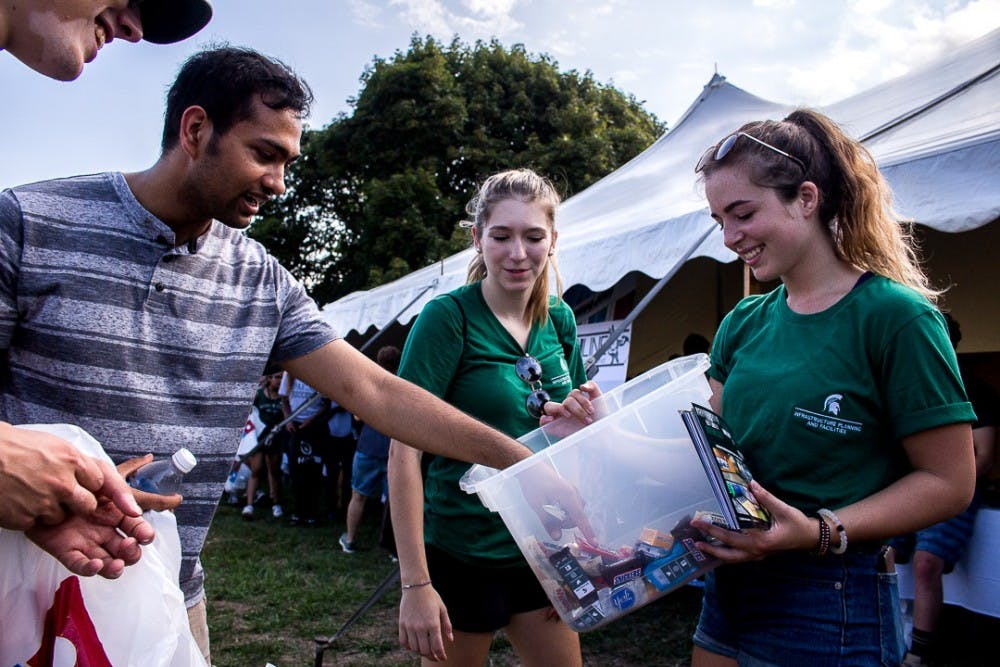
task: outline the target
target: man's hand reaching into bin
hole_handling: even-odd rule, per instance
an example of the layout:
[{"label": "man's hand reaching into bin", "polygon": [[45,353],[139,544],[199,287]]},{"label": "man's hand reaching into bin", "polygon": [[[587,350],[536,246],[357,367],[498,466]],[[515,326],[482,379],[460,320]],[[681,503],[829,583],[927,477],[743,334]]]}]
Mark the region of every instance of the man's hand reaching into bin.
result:
[{"label": "man's hand reaching into bin", "polygon": [[575,527],[589,540],[595,540],[595,534],[584,509],[584,503],[576,487],[565,480],[546,462],[540,462],[526,470],[518,477],[527,503],[533,509],[552,538],[556,540],[561,538],[562,530]]}]

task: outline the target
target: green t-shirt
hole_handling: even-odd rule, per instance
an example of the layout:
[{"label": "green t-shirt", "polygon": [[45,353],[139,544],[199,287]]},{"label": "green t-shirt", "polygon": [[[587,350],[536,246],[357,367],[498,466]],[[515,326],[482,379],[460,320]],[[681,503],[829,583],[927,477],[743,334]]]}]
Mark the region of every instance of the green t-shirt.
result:
[{"label": "green t-shirt", "polygon": [[[573,388],[586,381],[572,310],[563,301],[550,300],[550,315],[544,326],[533,325],[524,351],[488,308],[477,281],[436,298],[425,305],[408,336],[401,358],[399,375],[437,395],[464,412],[515,438],[537,428],[539,422],[529,415],[524,404],[531,388],[515,374],[515,362],[527,352],[542,365],[542,385],[554,401],[562,401]],[[457,486],[470,464],[438,456],[431,461],[425,483],[425,541],[461,559],[499,567],[523,563],[523,558],[499,515],[486,509],[476,495],[468,495]]]},{"label": "green t-shirt", "polygon": [[724,384],[722,412],[746,456],[747,462],[760,484],[783,500],[809,514],[822,507],[838,508],[881,490],[910,470],[900,439],[915,433],[951,423],[972,422],[976,418],[967,399],[942,316],[928,301],[911,289],[877,275],[862,282],[837,303],[819,314],[799,315],[788,308],[784,285],[767,294],[745,298],[724,318],[713,344],[710,376]]}]

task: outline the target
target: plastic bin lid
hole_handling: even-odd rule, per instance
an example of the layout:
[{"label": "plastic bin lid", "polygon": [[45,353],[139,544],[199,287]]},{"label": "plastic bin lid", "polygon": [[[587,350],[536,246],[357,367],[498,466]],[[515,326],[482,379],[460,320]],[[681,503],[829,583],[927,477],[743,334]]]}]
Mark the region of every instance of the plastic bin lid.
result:
[{"label": "plastic bin lid", "polygon": [[[655,367],[602,395],[598,399],[611,414],[642,400],[648,395],[672,383],[687,381],[694,375],[703,374],[711,367],[707,354],[699,353],[674,359]],[[460,488],[470,494],[478,493],[483,483],[499,474],[514,475],[520,470],[530,465],[538,454],[547,450],[542,449],[531,456],[501,471],[481,464],[474,464],[462,477],[459,481]],[[546,431],[547,427],[543,426],[522,436],[518,440],[536,442],[540,440],[545,441],[545,436],[539,433]],[[588,426],[575,433],[571,438],[587,430]],[[636,390],[645,390],[640,393]]]}]

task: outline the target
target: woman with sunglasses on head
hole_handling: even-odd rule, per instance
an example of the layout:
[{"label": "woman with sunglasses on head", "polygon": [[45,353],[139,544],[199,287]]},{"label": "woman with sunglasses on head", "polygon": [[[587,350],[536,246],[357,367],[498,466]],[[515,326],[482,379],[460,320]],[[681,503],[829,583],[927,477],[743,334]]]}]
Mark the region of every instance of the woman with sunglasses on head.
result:
[{"label": "woman with sunglasses on head", "polygon": [[882,544],[890,537],[930,525],[964,509],[972,496],[974,476],[970,423],[974,421],[942,317],[907,234],[891,208],[891,192],[869,153],[825,116],[799,109],[782,121],[752,122],[707,150],[698,165],[712,217],[720,224],[725,244],[747,264],[758,281],[782,280],[772,292],[743,299],[724,319],[714,339],[709,373],[713,407],[725,417],[757,478],[751,490],[774,516],[769,530],[728,531],[701,523],[700,528],[723,544],[702,546],[726,563],[707,577],[701,616],[694,638],[693,665],[899,665],[903,654],[895,574]]},{"label": "woman with sunglasses on head", "polygon": [[[466,285],[430,301],[418,316],[404,348],[399,375],[431,391],[467,413],[516,438],[538,427],[540,419],[571,415],[588,424],[597,387],[586,380],[572,310],[557,297],[549,297],[550,266],[561,290],[553,256],[557,234],[554,222],[559,197],[550,182],[529,170],[513,170],[490,176],[468,206],[474,252]],[[503,628],[524,666],[581,665],[578,636],[556,617],[547,598],[499,516],[486,509],[476,495],[468,495],[457,486],[470,464],[437,456],[432,459],[422,480],[420,452],[393,440],[389,466],[391,507],[402,580],[399,628],[400,645],[420,653],[426,662],[448,661],[460,665],[485,665],[495,632]]]}]

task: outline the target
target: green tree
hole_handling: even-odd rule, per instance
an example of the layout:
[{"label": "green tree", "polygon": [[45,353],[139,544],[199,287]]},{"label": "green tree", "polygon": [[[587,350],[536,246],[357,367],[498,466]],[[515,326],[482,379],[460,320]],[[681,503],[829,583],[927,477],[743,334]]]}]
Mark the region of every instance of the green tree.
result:
[{"label": "green tree", "polygon": [[306,283],[320,304],[392,280],[463,249],[469,242],[457,225],[478,182],[496,170],[528,166],[550,177],[565,196],[578,192],[640,153],[666,129],[631,96],[593,79],[592,73],[562,72],[551,57],[530,55],[520,44],[507,49],[495,40],[468,46],[456,39],[450,45],[414,36],[406,52],[397,51],[391,59],[376,58],[361,77],[362,89],[351,105],[354,113],[338,115],[326,128],[305,132],[302,158],[289,170],[287,195],[269,206],[250,232]]}]

